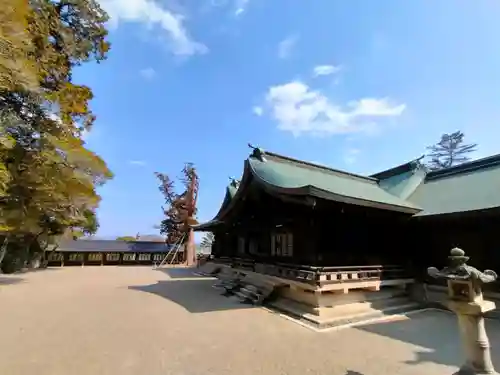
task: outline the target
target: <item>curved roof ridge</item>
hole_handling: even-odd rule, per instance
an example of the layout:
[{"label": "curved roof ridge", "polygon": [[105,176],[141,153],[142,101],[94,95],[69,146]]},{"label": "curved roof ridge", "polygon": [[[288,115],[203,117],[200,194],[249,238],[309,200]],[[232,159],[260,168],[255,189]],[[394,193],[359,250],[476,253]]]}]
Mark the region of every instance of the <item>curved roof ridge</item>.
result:
[{"label": "curved roof ridge", "polygon": [[358,174],[341,170],[318,164],[293,158],[279,154],[267,151],[265,151],[265,155],[273,157],[274,161],[281,160],[285,162],[292,162],[301,166],[317,168],[326,172],[331,172],[357,178],[364,180],[373,182],[377,182],[377,179],[369,176],[365,176]]}]

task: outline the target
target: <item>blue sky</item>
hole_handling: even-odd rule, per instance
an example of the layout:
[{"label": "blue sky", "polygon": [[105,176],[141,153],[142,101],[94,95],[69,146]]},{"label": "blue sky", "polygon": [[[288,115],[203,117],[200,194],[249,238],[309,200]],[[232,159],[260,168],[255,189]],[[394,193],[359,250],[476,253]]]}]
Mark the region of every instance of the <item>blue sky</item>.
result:
[{"label": "blue sky", "polygon": [[372,173],[418,157],[445,132],[464,130],[467,141],[479,143],[478,157],[500,152],[500,43],[500,3],[492,1],[436,0],[363,0],[195,0],[189,1],[99,0],[111,17],[110,23],[112,48],[108,60],[101,64],[88,64],[78,69],[74,80],[89,85],[96,95],[91,107],[98,117],[86,143],[107,161],[116,177],[100,190],[103,199],[98,213],[101,226],[99,236],[112,236],[156,233],[153,226],[161,220],[162,199],[153,171],[178,175],[185,161],[195,162],[200,176],[199,221],[209,220],[219,208],[229,176],[240,177],[244,161],[249,153],[248,142],[278,153],[359,173]]}]

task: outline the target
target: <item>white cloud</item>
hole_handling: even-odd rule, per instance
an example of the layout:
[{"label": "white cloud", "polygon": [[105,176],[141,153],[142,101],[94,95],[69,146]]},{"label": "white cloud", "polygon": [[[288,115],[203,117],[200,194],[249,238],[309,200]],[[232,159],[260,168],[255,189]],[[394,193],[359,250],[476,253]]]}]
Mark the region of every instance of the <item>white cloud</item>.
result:
[{"label": "white cloud", "polygon": [[341,66],[327,65],[319,65],[313,68],[313,75],[314,77],[331,75],[332,74],[336,73],[341,70]]},{"label": "white cloud", "polygon": [[137,166],[145,166],[146,164],[146,162],[139,160],[133,160],[129,161],[129,164]]},{"label": "white cloud", "polygon": [[139,72],[142,77],[149,80],[155,77],[156,73],[156,72],[153,68],[149,67],[144,69],[143,69]]},{"label": "white cloud", "polygon": [[351,102],[350,101],[349,106],[353,108],[352,115],[357,116],[398,116],[402,114],[406,108],[406,104],[393,105],[388,98],[375,99],[373,98],[366,98]]},{"label": "white cloud", "polygon": [[183,23],[184,19],[182,15],[172,12],[158,4],[152,0],[99,0],[102,7],[110,16],[113,25],[117,25],[121,22],[134,22],[144,24],[149,27],[154,26],[158,26],[163,30],[173,54],[187,56],[204,53],[208,51],[207,47],[202,44],[192,40]]},{"label": "white cloud", "polygon": [[351,148],[346,151],[344,155],[344,162],[349,165],[350,165],[354,164],[357,160],[358,154],[359,156],[360,151],[359,149]]},{"label": "white cloud", "polygon": [[298,40],[298,36],[297,35],[293,35],[286,38],[279,43],[278,48],[278,54],[279,58],[284,59],[288,58],[291,54],[294,47]]},{"label": "white cloud", "polygon": [[263,108],[259,106],[254,106],[252,109],[253,113],[258,116],[262,116],[263,112]]},{"label": "white cloud", "polygon": [[246,10],[248,6],[249,2],[249,0],[236,0],[236,5],[235,16],[239,16],[243,14]]},{"label": "white cloud", "polygon": [[307,133],[319,135],[345,134],[362,132],[366,133],[373,132],[376,128],[375,118],[400,116],[406,108],[406,104],[394,104],[387,98],[365,98],[351,102],[346,106],[342,106],[333,102],[320,92],[312,90],[309,86],[299,81],[294,81],[289,83],[270,87],[266,96],[266,102],[271,107],[273,116],[278,122],[278,129],[290,132],[296,136]]}]

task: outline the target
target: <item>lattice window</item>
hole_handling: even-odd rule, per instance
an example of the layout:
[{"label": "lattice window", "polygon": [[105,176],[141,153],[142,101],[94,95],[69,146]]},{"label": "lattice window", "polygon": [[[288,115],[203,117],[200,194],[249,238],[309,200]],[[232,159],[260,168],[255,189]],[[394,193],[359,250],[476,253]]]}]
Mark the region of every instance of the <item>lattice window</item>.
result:
[{"label": "lattice window", "polygon": [[123,260],[126,261],[135,261],[136,259],[136,254],[134,253],[130,254],[123,254]]},{"label": "lattice window", "polygon": [[164,255],[162,254],[153,254],[153,261],[162,261],[164,259]]},{"label": "lattice window", "polygon": [[73,253],[69,255],[69,261],[79,262],[83,262],[84,258],[84,255],[79,253]]},{"label": "lattice window", "polygon": [[275,233],[271,235],[271,255],[281,257],[293,257],[293,233]]},{"label": "lattice window", "polygon": [[48,260],[51,261],[62,261],[63,259],[63,254],[61,253],[50,253],[48,257]]},{"label": "lattice window", "polygon": [[139,261],[150,261],[151,259],[151,254],[145,253],[147,254],[139,254]]},{"label": "lattice window", "polygon": [[102,254],[100,253],[90,253],[88,256],[88,261],[92,261],[94,262],[101,261],[102,259]]},{"label": "lattice window", "polygon": [[119,261],[120,257],[120,254],[118,253],[109,253],[107,254],[106,255],[106,260],[111,262],[115,262]]}]

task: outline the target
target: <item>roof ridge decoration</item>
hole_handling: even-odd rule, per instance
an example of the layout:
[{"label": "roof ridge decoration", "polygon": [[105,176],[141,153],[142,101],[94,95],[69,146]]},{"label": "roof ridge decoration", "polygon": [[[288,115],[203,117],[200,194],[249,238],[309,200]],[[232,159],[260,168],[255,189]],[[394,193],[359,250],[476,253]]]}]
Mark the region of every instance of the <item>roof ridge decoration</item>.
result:
[{"label": "roof ridge decoration", "polygon": [[422,168],[427,170],[424,164],[420,161],[425,158],[425,155],[420,156],[420,157],[399,165],[385,170],[371,175],[369,176],[378,180],[384,180],[403,173],[412,171],[413,172]]},{"label": "roof ridge decoration", "polygon": [[241,181],[233,177],[229,177],[230,182],[230,186],[236,188],[236,189],[239,188],[240,182]]},{"label": "roof ridge decoration", "polygon": [[252,149],[253,149],[252,153],[250,156],[250,157],[255,158],[262,162],[266,162],[265,155],[265,153],[263,149],[258,147],[253,146],[252,144],[248,143],[248,146]]}]

